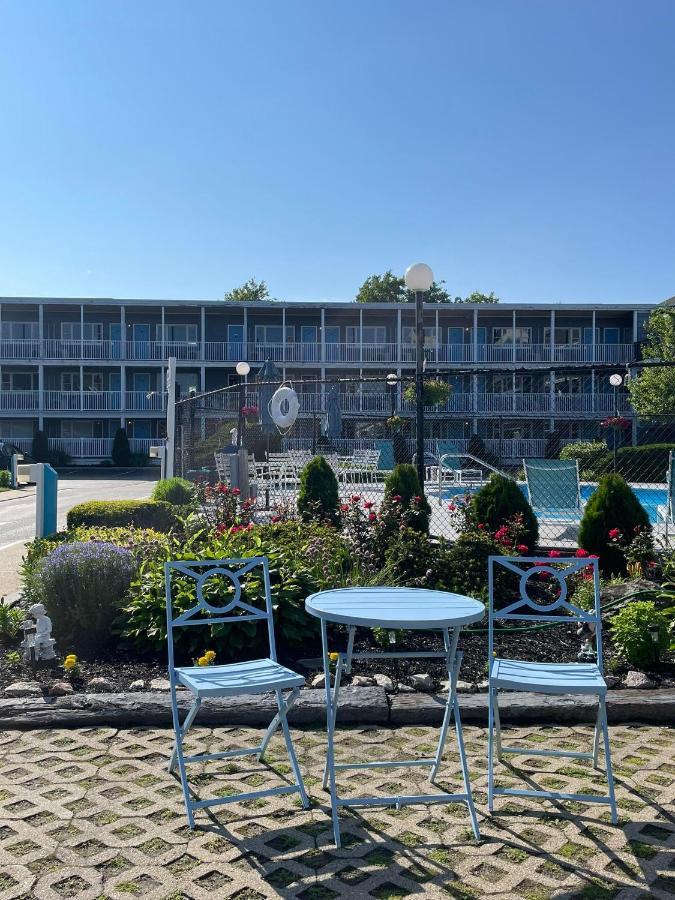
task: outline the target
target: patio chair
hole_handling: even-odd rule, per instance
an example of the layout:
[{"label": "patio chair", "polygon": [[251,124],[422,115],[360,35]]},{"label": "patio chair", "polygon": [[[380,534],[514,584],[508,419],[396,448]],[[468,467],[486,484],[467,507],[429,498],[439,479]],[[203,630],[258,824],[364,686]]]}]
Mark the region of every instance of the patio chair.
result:
[{"label": "patio chair", "polygon": [[523,459],[523,464],[530,503],[536,515],[546,518],[549,522],[578,523],[583,513],[583,503],[580,493],[578,460]]},{"label": "patio chair", "polygon": [[[168,767],[169,772],[179,769],[189,827],[194,829],[194,811],[218,805],[266,796],[299,792],[303,807],[307,808],[309,804],[290,735],[287,713],[296,701],[305,678],[277,663],[268,561],[266,557],[255,557],[248,559],[237,559],[194,561],[174,561],[165,563],[168,659],[175,743]],[[259,746],[222,752],[184,755],[183,741],[197,714],[204,699],[256,694],[274,692],[278,711],[272,720]],[[189,764],[249,755],[262,759],[270,739],[281,726],[296,784],[210,799],[198,799],[190,787],[186,768]],[[174,631],[180,627],[265,621],[267,625],[269,658],[220,665],[200,666],[176,666],[174,659]],[[193,703],[181,726],[177,700],[177,685],[187,688],[193,696]],[[184,594],[190,579],[194,580],[196,604],[186,610]],[[174,604],[172,585],[179,577],[181,604]],[[264,608],[255,605],[260,593],[264,594]],[[250,575],[251,584],[241,579]],[[287,690],[291,693],[284,699],[283,692]],[[249,587],[252,598],[247,596]]]},{"label": "patio chair", "polygon": [[675,481],[674,472],[675,458],[672,451],[669,452],[668,468],[666,476],[666,483],[667,487],[666,494],[666,504],[657,506],[657,522],[663,522],[665,526],[665,540],[667,543],[669,536],[669,525],[675,524],[674,514],[673,491],[675,488]]},{"label": "patio chair", "polygon": [[[527,797],[609,804],[612,824],[616,824],[617,816],[605,701],[607,687],[603,675],[600,598],[598,560],[586,558],[548,558],[490,556],[489,561],[489,615],[488,624],[489,644],[488,657],[491,662],[489,678],[488,765],[488,810],[492,812],[495,795]],[[596,720],[592,752],[578,752],[503,746],[501,738],[498,699],[498,690],[527,691],[546,694],[589,695],[598,697],[598,712]],[[596,663],[543,663],[495,657],[493,651],[495,620],[517,620],[529,622],[558,622],[566,626],[575,621],[587,627],[595,638]],[[606,775],[608,786],[608,795],[576,794],[544,790],[494,787],[494,746],[499,760],[506,754],[560,757],[591,760],[594,768],[598,768],[600,732],[603,737]],[[568,599],[566,578],[592,566],[595,594],[594,610],[589,611],[581,609]],[[528,592],[528,580],[544,573],[558,582],[559,594],[556,599],[533,600]],[[496,598],[496,575],[501,568],[518,576],[518,598],[513,600],[513,592],[506,598]],[[500,607],[495,609],[496,600]]]}]

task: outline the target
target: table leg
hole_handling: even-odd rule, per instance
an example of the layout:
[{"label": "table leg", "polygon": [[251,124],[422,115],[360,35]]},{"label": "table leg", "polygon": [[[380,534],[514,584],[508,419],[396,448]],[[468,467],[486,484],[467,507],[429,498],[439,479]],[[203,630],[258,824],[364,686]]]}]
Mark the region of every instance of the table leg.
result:
[{"label": "table leg", "polygon": [[[334,677],[334,685],[332,693],[331,724],[334,732],[336,721],[339,696],[339,690],[341,682],[342,669],[343,665],[342,654],[339,655]],[[322,781],[322,789],[326,790],[328,782],[328,762],[326,759]]]},{"label": "table leg", "polygon": [[331,809],[335,843],[338,849],[341,845],[340,828],[338,815],[334,760],[334,728],[335,720],[333,714],[332,694],[330,683],[330,662],[328,652],[327,622],[322,618],[321,625],[322,646],[324,666],[327,719],[327,766],[330,788]]},{"label": "table leg", "polygon": [[453,700],[456,733],[464,786],[467,799],[466,801],[471,819],[472,827],[476,840],[480,840],[480,835],[476,812],[473,800],[468,767],[464,745],[459,706],[456,695],[456,693]]},{"label": "table leg", "polygon": [[428,781],[433,783],[440,766],[450,721],[458,670],[458,666],[455,664],[460,628],[455,628],[451,639],[448,629],[444,629],[443,634],[446,653],[446,665],[449,683],[448,688],[448,697],[445,710],[435,758]]}]

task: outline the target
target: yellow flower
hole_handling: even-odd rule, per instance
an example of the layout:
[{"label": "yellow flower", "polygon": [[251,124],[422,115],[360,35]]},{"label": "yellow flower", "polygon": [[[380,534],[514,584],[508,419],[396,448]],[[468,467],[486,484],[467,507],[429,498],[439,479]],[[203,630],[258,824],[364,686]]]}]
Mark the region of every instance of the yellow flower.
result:
[{"label": "yellow flower", "polygon": [[75,654],[70,654],[65,657],[66,662],[68,660],[77,660],[77,658]]},{"label": "yellow flower", "polygon": [[77,665],[77,661],[76,657],[72,656],[66,658],[64,662],[64,668],[68,671],[74,669]]},{"label": "yellow flower", "polygon": [[331,662],[335,662],[337,661],[339,657],[339,653],[335,652],[331,652],[330,654],[329,652],[329,658]]},{"label": "yellow flower", "polygon": [[207,656],[202,656],[197,660],[197,664],[200,666],[208,666],[209,662],[209,660],[205,657]]},{"label": "yellow flower", "polygon": [[204,658],[210,663],[214,661],[216,657],[216,652],[212,650],[209,650],[204,653]]}]

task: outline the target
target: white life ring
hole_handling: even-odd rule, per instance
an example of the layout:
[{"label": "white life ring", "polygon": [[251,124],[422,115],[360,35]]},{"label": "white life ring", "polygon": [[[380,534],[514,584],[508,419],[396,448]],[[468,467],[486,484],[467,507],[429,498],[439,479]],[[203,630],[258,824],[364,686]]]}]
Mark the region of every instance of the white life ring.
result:
[{"label": "white life ring", "polygon": [[[294,423],[299,412],[300,406],[299,400],[297,394],[293,388],[286,386],[282,386],[276,390],[270,401],[269,408],[271,419],[278,428],[290,428]],[[283,410],[286,405],[286,411]]]}]

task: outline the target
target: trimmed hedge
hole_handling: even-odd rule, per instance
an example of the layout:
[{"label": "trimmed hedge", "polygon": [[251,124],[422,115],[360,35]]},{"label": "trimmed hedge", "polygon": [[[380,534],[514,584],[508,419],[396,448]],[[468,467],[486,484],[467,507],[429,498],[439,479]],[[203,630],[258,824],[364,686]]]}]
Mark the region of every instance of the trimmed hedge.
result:
[{"label": "trimmed hedge", "polygon": [[194,485],[185,479],[178,477],[172,477],[172,478],[160,480],[155,486],[152,495],[152,499],[156,501],[164,501],[173,505],[184,506],[191,504],[195,498],[195,494]]},{"label": "trimmed hedge", "polygon": [[[659,443],[636,446],[627,446],[617,449],[617,462],[616,473],[633,482],[646,482],[665,483],[670,451],[675,451],[675,443]],[[600,457],[593,463],[588,465],[589,470],[596,478],[613,471],[613,452],[611,451]]]},{"label": "trimmed hedge", "polygon": [[647,513],[626,481],[619,474],[611,474],[601,477],[597,488],[587,502],[580,525],[578,538],[579,546],[591,553],[599,556],[599,565],[604,575],[625,575],[627,570],[626,559],[623,550],[612,542],[609,535],[610,530],[617,528],[627,539],[631,539],[635,533],[635,529],[651,529]]},{"label": "trimmed hedge", "polygon": [[300,487],[297,500],[297,506],[301,519],[306,522],[313,521],[329,521],[334,524],[339,523],[339,495],[337,478],[324,456],[318,455],[308,462],[300,473]]},{"label": "trimmed hedge", "polygon": [[539,535],[537,518],[529,502],[514,480],[493,472],[488,482],[474,495],[470,505],[470,512],[476,524],[485,524],[493,533],[509,520],[518,514],[522,515],[524,529],[523,542],[533,552],[538,542]]},{"label": "trimmed hedge", "polygon": [[163,501],[145,500],[100,500],[82,503],[73,507],[67,514],[67,526],[68,530],[80,527],[117,527],[132,526],[138,528],[150,528],[160,532],[169,532],[178,522],[178,518],[172,505]]}]

